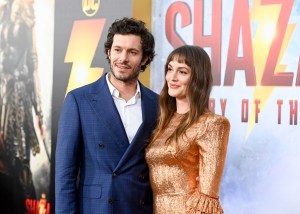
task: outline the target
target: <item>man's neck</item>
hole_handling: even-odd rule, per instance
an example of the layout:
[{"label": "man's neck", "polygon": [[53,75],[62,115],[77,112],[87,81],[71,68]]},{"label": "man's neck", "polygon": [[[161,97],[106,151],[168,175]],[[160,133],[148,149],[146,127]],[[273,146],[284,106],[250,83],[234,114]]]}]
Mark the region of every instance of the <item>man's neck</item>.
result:
[{"label": "man's neck", "polygon": [[138,79],[126,82],[118,80],[111,74],[110,73],[109,80],[114,87],[119,91],[120,95],[126,102],[132,98],[136,93],[137,87],[137,83]]}]

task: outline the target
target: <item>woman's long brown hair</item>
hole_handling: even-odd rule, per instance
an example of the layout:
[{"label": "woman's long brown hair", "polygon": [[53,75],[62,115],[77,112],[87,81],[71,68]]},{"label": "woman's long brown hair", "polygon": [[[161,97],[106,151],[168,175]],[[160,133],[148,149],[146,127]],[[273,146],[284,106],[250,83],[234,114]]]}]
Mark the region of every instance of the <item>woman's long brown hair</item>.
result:
[{"label": "woman's long brown hair", "polygon": [[[173,50],[169,55],[166,62],[165,67],[165,75],[166,75],[170,61],[176,61],[180,63],[184,63],[191,68],[191,74],[189,84],[187,88],[187,97],[189,101],[190,109],[188,113],[186,113],[178,127],[174,131],[168,139],[167,141],[178,141],[180,135],[181,137],[191,125],[196,122],[203,113],[209,110],[209,99],[213,81],[212,79],[210,58],[203,48],[196,46],[189,45],[185,45]],[[173,115],[176,111],[176,97],[171,97],[168,93],[168,86],[166,80],[160,95],[159,104],[160,104],[159,111],[159,116],[157,126],[155,129],[151,138],[151,142],[156,140],[169,123]]]}]

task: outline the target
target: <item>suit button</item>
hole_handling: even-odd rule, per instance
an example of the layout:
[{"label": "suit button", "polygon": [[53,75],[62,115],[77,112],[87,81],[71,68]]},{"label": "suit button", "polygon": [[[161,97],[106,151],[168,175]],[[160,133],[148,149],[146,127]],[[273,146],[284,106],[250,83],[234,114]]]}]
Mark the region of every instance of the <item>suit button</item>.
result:
[{"label": "suit button", "polygon": [[115,177],[118,175],[115,173],[113,173],[112,176]]},{"label": "suit button", "polygon": [[109,204],[113,204],[113,200],[110,198],[108,201]]},{"label": "suit button", "polygon": [[141,174],[139,176],[139,180],[145,180],[145,176]]},{"label": "suit button", "polygon": [[98,145],[100,149],[103,149],[104,148],[104,144],[100,144]]},{"label": "suit button", "polygon": [[141,199],[140,201],[140,205],[142,205],[142,207],[145,203],[144,200]]}]

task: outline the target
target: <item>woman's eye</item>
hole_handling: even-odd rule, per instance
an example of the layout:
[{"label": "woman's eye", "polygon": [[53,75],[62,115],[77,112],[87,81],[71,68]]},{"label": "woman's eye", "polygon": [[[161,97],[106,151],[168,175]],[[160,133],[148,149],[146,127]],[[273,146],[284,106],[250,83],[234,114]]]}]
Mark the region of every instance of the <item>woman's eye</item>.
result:
[{"label": "woman's eye", "polygon": [[169,67],[167,69],[168,73],[170,71],[172,71],[172,69],[173,68]]}]

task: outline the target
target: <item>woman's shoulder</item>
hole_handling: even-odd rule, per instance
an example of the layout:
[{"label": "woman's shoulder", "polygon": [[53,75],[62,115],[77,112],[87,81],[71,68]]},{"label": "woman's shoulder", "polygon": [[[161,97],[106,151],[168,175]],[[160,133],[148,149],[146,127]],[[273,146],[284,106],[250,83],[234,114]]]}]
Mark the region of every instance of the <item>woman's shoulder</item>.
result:
[{"label": "woman's shoulder", "polygon": [[200,116],[198,120],[195,125],[202,128],[202,130],[206,130],[210,128],[208,127],[218,127],[222,126],[225,127],[230,128],[230,122],[228,118],[222,115],[217,114],[213,112],[208,111],[206,112]]},{"label": "woman's shoulder", "polygon": [[226,123],[230,124],[229,119],[226,117],[222,115],[217,114],[209,111],[209,112],[204,113],[200,118],[201,120],[201,117],[205,118],[207,122],[213,122],[211,123],[219,122]]},{"label": "woman's shoulder", "polygon": [[[214,143],[218,144],[224,142],[222,141],[216,140],[221,136],[226,136],[229,134],[230,130],[230,123],[227,117],[213,113],[214,112],[207,112],[200,116],[198,123],[198,127],[197,139],[200,139],[204,137],[208,139],[211,139]],[[200,144],[205,148],[206,144],[204,145]]]}]

